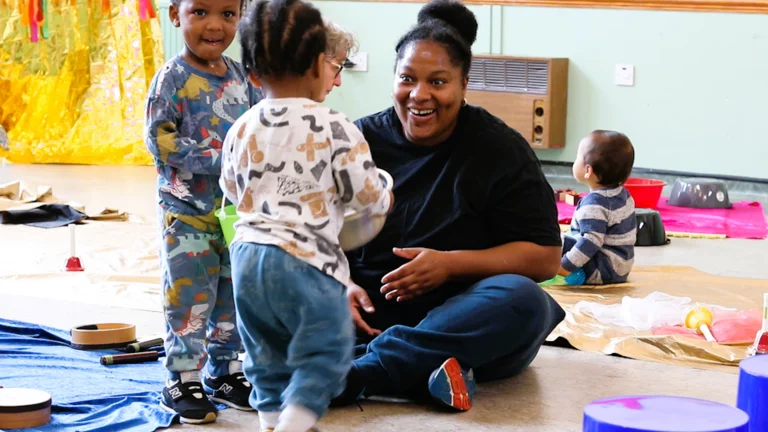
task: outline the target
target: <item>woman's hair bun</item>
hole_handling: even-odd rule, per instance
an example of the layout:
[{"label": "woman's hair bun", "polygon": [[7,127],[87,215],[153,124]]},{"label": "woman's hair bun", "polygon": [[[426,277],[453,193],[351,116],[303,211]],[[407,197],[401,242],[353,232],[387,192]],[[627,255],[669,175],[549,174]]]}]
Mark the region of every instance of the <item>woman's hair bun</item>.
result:
[{"label": "woman's hair bun", "polygon": [[463,4],[457,0],[433,0],[427,4],[419,11],[418,18],[418,24],[422,24],[430,20],[438,20],[442,21],[455,30],[466,42],[470,46],[475,42],[477,35],[478,24],[474,14]]}]

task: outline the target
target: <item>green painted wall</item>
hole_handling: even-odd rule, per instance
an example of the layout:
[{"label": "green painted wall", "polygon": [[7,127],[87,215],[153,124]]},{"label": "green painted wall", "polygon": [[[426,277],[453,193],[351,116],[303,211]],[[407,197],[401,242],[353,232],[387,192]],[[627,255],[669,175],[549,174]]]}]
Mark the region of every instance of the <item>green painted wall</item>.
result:
[{"label": "green painted wall", "polygon": [[[567,144],[566,149],[536,151],[542,160],[572,161],[580,138],[595,128],[615,129],[627,133],[636,145],[638,167],[767,178],[768,148],[768,15],[485,6],[472,6],[481,26],[473,52],[525,56],[568,57],[570,62]],[[420,4],[398,3],[371,3],[352,1],[317,1],[317,5],[326,16],[356,33],[362,50],[369,53],[369,72],[344,71],[344,85],[331,94],[327,102],[353,119],[390,106],[395,41],[415,20]],[[635,87],[619,87],[614,84],[614,67],[618,63],[635,65]]]},{"label": "green painted wall", "polygon": [[[752,15],[637,11],[521,8],[506,8],[502,14],[503,26],[502,45],[504,54],[518,55],[562,56],[570,58],[567,148],[561,151],[540,151],[539,157],[551,160],[573,160],[579,138],[594,128],[609,128],[623,131],[632,139],[636,149],[636,166],[662,169],[768,178],[768,15]],[[635,87],[622,87],[614,85],[614,70],[617,63],[635,64]],[[536,35],[541,26],[557,30]]]}]

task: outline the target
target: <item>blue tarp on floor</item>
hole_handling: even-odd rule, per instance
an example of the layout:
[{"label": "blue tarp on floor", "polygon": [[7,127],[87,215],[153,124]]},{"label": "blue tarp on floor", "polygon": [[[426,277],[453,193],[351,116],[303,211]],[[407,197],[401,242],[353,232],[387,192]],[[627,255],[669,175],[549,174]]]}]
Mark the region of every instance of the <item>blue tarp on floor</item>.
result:
[{"label": "blue tarp on floor", "polygon": [[0,319],[0,386],[8,388],[19,387],[44,390],[52,395],[52,422],[45,426],[26,430],[33,431],[82,432],[104,432],[111,431],[147,432],[170,426],[175,416],[163,410],[159,405],[159,395],[165,379],[165,370],[161,361],[105,367],[98,362],[102,355],[120,353],[114,350],[98,351],[81,351],[70,348],[69,331],[61,330],[22,322]]}]

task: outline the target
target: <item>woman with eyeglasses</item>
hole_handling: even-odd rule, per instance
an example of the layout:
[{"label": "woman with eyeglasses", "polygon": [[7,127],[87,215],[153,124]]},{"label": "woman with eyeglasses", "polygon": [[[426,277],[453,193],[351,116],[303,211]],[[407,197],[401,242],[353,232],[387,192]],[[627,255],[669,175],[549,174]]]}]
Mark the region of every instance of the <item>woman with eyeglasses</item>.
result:
[{"label": "woman with eyeglasses", "polygon": [[334,88],[342,85],[341,74],[348,57],[357,50],[357,43],[353,34],[332,22],[326,22],[327,41],[326,56],[326,74],[325,92],[322,96],[322,100],[317,100],[322,103],[324,99]]}]

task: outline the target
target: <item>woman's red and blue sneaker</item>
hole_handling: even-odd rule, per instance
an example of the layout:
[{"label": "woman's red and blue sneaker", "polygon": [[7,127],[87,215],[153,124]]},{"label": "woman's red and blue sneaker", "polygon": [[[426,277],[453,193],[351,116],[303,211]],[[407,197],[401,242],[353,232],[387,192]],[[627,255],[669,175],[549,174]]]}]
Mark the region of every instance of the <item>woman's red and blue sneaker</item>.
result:
[{"label": "woman's red and blue sneaker", "polygon": [[476,392],[476,385],[472,369],[466,370],[463,369],[456,358],[449,358],[438,368],[431,373],[428,383],[428,388],[430,393],[435,400],[446,406],[462,411],[468,411],[472,405],[472,400]]}]

